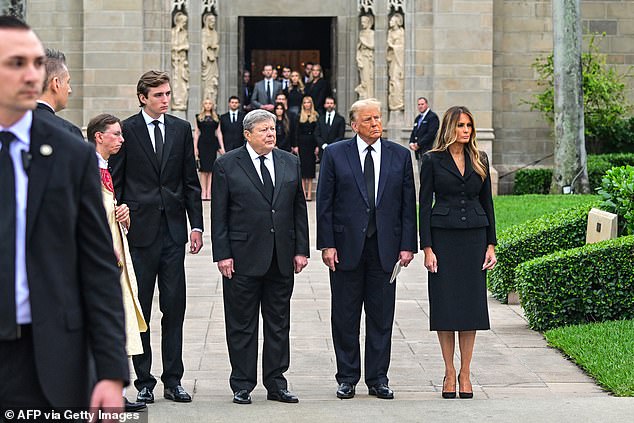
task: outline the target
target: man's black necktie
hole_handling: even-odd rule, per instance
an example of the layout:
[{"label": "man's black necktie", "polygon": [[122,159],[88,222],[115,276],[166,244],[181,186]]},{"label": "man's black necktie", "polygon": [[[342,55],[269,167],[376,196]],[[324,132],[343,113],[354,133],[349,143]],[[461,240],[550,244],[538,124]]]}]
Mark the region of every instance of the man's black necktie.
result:
[{"label": "man's black necktie", "polygon": [[271,81],[267,79],[266,83],[267,101],[268,103],[272,103],[272,96],[271,85]]},{"label": "man's black necktie", "polygon": [[369,204],[369,220],[366,235],[369,238],[375,234],[377,229],[375,214],[375,174],[374,161],[372,157],[372,153],[374,150],[372,146],[368,146],[366,150],[367,151],[364,163],[364,174]]},{"label": "man's black necktie", "polygon": [[15,277],[15,255],[16,233],[16,197],[14,167],[10,152],[10,144],[15,138],[11,132],[1,131],[0,136],[0,141],[2,145],[0,152],[0,270],[0,341],[17,339]]},{"label": "man's black necktie", "polygon": [[269,171],[265,164],[266,157],[263,155],[259,156],[260,162],[260,168],[263,181],[264,189],[266,195],[269,202],[272,203],[274,189],[272,179]]},{"label": "man's black necktie", "polygon": [[327,113],[327,125],[330,126],[331,126],[332,122],[332,113]]},{"label": "man's black necktie", "polygon": [[162,162],[163,148],[164,143],[162,133],[159,126],[160,122],[157,120],[155,120],[151,123],[154,124],[154,134],[155,148],[157,160],[160,168]]}]

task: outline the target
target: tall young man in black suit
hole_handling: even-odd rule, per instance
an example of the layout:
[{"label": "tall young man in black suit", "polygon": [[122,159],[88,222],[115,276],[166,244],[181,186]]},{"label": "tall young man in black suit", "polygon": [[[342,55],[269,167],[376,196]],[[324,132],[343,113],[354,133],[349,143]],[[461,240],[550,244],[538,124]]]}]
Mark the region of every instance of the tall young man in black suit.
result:
[{"label": "tall young man in black suit", "polygon": [[231,96],[228,103],[229,111],[226,113],[220,116],[220,126],[223,137],[225,152],[244,146],[243,126],[242,124],[244,117],[244,113],[240,109],[240,99],[236,96]]},{"label": "tall young man in black suit", "polygon": [[187,240],[187,217],[192,229],[189,237],[191,254],[197,254],[202,246],[203,219],[200,184],[196,173],[191,126],[188,122],[166,113],[172,96],[168,73],[151,70],[142,75],[137,84],[137,95],[142,111],[123,121],[124,144],[118,154],[111,156],[110,162],[117,201],[128,205],[133,224],[128,233],[130,251],[136,273],[139,291],[138,296],[149,331],[141,334],[144,354],[132,357],[137,378],[134,384],[139,391],[137,401],[149,403],[154,401],[153,390],[157,382],[151,372],[152,356],[149,325],[155,284],[157,277],[160,296],[159,306],[162,313],[162,352],[164,397],[177,402],[191,402],[191,397],[180,384],[184,370],[182,358],[182,334],[185,309],[185,274],[184,269],[185,247]]},{"label": "tall young man in black suit", "polygon": [[[39,117],[33,113],[44,82],[44,50],[39,39],[27,25],[13,17],[1,16],[0,21],[0,208],[0,382],[0,408],[13,407],[24,409],[78,407],[123,408],[122,388],[129,378],[125,349],[124,320],[119,274],[101,198],[101,189],[94,148],[62,127]],[[89,356],[92,356],[97,378],[95,387],[90,386]]]},{"label": "tall young man in black suit", "polygon": [[307,210],[302,188],[299,161],[296,156],[275,147],[276,141],[275,115],[263,110],[253,110],[244,119],[244,134],[247,144],[220,157],[215,161],[212,189],[212,236],[213,258],[223,276],[223,290],[227,341],[232,369],[230,385],[234,393],[233,402],[240,404],[251,404],[250,393],[257,385],[258,325],[260,308],[263,316],[264,344],[262,363],[264,384],[268,392],[266,399],[289,403],[298,403],[298,398],[287,390],[287,382],[283,374],[288,369],[290,352],[289,338],[290,320],[290,300],[293,288],[293,272],[298,273],[306,266],[309,253]]},{"label": "tall young man in black suit", "polygon": [[336,104],[333,97],[328,96],[325,100],[324,105],[325,112],[319,116],[315,133],[316,140],[319,147],[319,154],[320,160],[323,154],[323,151],[328,145],[341,140],[344,138],[346,121],[341,115],[336,112]]}]

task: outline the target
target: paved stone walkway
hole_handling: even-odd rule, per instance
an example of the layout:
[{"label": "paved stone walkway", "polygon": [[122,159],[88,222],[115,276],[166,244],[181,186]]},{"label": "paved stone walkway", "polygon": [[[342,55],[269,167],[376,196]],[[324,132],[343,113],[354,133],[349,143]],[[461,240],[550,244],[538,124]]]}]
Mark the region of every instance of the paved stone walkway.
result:
[{"label": "paved stone walkway", "polygon": [[[149,406],[147,416],[150,422],[186,422],[259,421],[300,422],[347,421],[360,418],[384,421],[470,421],[529,422],[554,421],[587,422],[626,421],[634,416],[634,399],[615,398],[607,394],[586,375],[557,351],[547,346],[542,335],[529,329],[519,306],[503,305],[491,297],[489,303],[492,330],[478,333],[472,367],[474,400],[443,400],[440,395],[444,368],[435,332],[429,332],[426,276],[421,254],[399,275],[389,384],[395,391],[395,400],[389,401],[369,397],[361,381],[355,399],[343,401],[336,399],[335,364],[330,331],[330,295],[327,270],[321,262],[319,252],[314,249],[308,266],[295,280],[291,317],[291,366],[286,374],[290,389],[300,397],[300,403],[296,405],[266,401],[266,392],[261,384],[252,392],[253,405],[241,406],[231,403],[232,394],[228,384],[230,369],[225,338],[221,278],[212,258],[208,230],[203,250],[199,256],[188,255],[186,261],[188,287],[184,342],[185,373],[182,385],[194,396],[192,404],[176,404],[163,399],[161,382],[155,387],[156,403]],[[154,374],[160,375],[159,320],[158,303],[155,297],[154,312],[151,324],[153,328]],[[309,202],[311,246],[315,246],[315,202]],[[205,202],[206,229],[209,229],[209,203]],[[137,392],[131,387],[127,396],[134,398]]]}]

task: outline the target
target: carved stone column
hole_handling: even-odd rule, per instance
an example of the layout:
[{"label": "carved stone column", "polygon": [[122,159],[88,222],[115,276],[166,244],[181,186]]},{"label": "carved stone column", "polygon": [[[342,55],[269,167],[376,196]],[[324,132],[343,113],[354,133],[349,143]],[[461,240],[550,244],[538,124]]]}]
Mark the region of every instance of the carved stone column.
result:
[{"label": "carved stone column", "polygon": [[0,15],[9,15],[17,17],[23,20],[26,18],[26,0],[0,0]]},{"label": "carved stone column", "polygon": [[402,125],[403,121],[405,105],[404,103],[405,95],[405,37],[403,0],[389,0],[389,15],[386,46],[386,56],[388,75],[388,100],[389,120],[391,124],[395,124]]},{"label": "carved stone column", "polygon": [[356,54],[356,61],[359,74],[359,84],[355,89],[359,99],[373,98],[375,96],[374,91],[375,77],[374,61],[375,41],[373,0],[359,0],[359,7],[360,11],[359,22],[360,26]]},{"label": "carved stone column", "polygon": [[189,47],[188,24],[188,18],[185,0],[174,0],[172,12],[171,47],[172,82],[171,86],[172,90],[172,110],[177,111],[187,111],[189,88],[189,66],[188,57]]},{"label": "carved stone column", "polygon": [[217,14],[216,7],[216,0],[204,0],[202,4],[201,54],[201,90],[203,99],[210,99],[217,107],[217,103],[219,80],[219,67],[218,63],[220,40],[216,27]]}]

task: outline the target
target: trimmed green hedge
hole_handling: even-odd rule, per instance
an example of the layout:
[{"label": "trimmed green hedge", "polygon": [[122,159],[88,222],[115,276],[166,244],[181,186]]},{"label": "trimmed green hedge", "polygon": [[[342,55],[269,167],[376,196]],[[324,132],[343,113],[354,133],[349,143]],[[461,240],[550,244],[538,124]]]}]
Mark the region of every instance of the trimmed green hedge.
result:
[{"label": "trimmed green hedge", "polygon": [[[533,169],[520,169],[515,174],[513,193],[517,195],[530,194],[548,194],[552,177],[552,169],[548,168],[537,168]],[[587,160],[589,184],[593,191],[597,188],[601,186],[602,178],[610,168],[630,165],[634,166],[634,154],[630,153],[611,153],[613,154],[593,155],[589,155]]]},{"label": "trimmed green hedge", "polygon": [[496,248],[496,255],[498,262],[495,268],[488,272],[488,288],[496,299],[506,304],[508,292],[516,290],[514,273],[517,265],[526,261],[560,250],[568,249],[584,245],[585,241],[588,211],[597,204],[588,204],[581,206],[564,210],[534,219],[501,232],[498,237],[498,244]]},{"label": "trimmed green hedge", "polygon": [[534,259],[519,265],[516,270],[517,286],[524,312],[531,328],[537,330],[544,330],[567,325],[591,322],[634,318],[634,236],[628,236],[555,253]]}]

